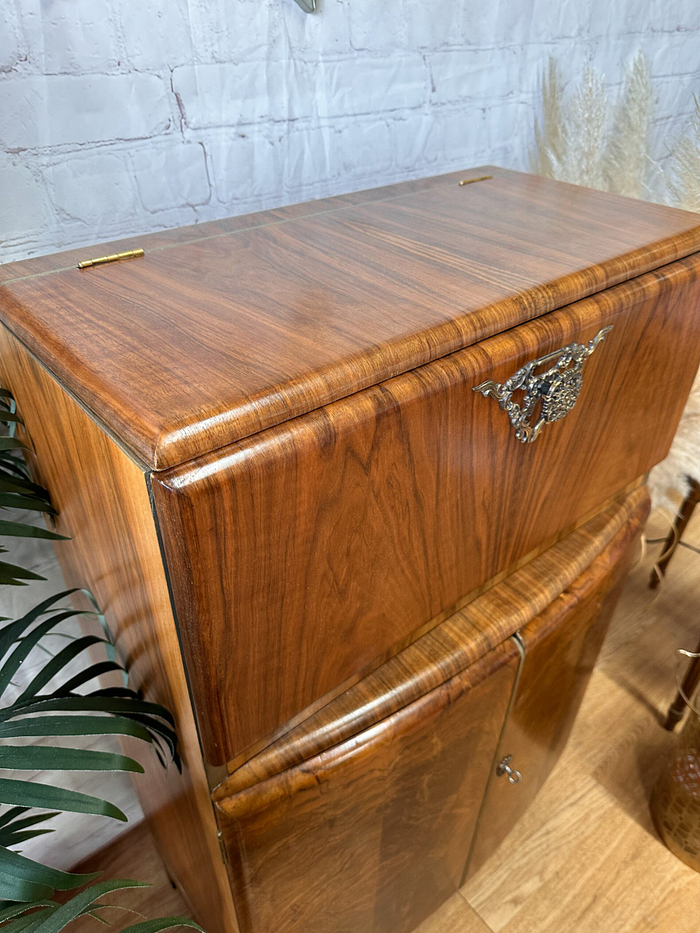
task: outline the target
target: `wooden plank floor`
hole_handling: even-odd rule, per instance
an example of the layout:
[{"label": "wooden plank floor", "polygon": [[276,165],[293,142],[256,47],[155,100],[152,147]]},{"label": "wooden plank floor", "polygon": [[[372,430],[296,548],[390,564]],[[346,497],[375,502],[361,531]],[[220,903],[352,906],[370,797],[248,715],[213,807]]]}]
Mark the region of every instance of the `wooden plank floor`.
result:
[{"label": "wooden plank floor", "polygon": [[[682,548],[677,551],[662,589],[652,593],[647,586],[655,546],[630,575],[566,751],[537,800],[500,849],[471,882],[420,928],[420,933],[668,933],[696,933],[700,927],[700,876],[669,853],[655,834],[648,812],[648,799],[660,763],[672,740],[660,722],[674,692],[675,647],[693,648],[700,633],[700,554]],[[178,893],[170,885],[145,827],[141,824],[87,863],[103,869],[111,876],[123,875],[153,881],[152,889],[120,899],[150,917],[188,912]],[[687,543],[700,548],[700,514],[685,534]],[[110,918],[116,931],[135,919],[113,911]],[[667,528],[656,519],[648,530],[650,537],[665,535]]]}]

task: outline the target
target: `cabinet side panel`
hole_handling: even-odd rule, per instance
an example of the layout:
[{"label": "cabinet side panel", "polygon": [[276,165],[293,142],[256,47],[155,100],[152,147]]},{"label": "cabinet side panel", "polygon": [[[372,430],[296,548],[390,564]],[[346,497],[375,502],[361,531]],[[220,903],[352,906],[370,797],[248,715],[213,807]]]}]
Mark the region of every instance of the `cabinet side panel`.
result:
[{"label": "cabinet side panel", "polygon": [[183,760],[183,774],[180,778],[172,765],[166,774],[147,745],[137,748],[137,757],[147,765],[147,774],[135,780],[136,788],[166,864],[208,933],[234,933],[237,929],[226,874],[218,845],[215,819],[210,800],[150,503],[146,476],[93,421],[5,328],[0,326],[0,374],[4,385],[12,390],[36,455],[32,459],[37,478],[48,488],[59,513],[57,530],[72,539],[58,544],[56,551],[68,586],[89,587],[102,608],[135,688],[171,709],[176,719]]}]

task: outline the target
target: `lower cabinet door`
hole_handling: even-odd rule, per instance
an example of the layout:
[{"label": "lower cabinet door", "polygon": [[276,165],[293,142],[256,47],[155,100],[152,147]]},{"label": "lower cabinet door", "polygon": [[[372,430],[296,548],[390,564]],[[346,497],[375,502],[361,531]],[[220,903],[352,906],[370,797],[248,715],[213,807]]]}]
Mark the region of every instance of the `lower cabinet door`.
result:
[{"label": "lower cabinet door", "polygon": [[[638,517],[625,527],[611,544],[547,609],[519,633],[525,656],[516,688],[513,705],[505,725],[469,862],[467,874],[470,878],[502,842],[532,802],[556,763],[567,741],[605,635],[627,571],[633,545],[642,527]],[[505,765],[518,774],[509,774]]]},{"label": "lower cabinet door", "polygon": [[294,767],[217,802],[218,816],[242,933],[409,933],[460,886],[519,663],[518,649],[510,639],[469,668],[406,707],[356,736]]},{"label": "lower cabinet door", "polygon": [[[403,651],[325,708],[264,750],[226,780],[212,793],[242,933],[409,933],[447,899],[497,848],[534,798],[564,747],[603,639],[627,568],[633,545],[648,511],[648,496],[642,488],[614,504]],[[507,760],[514,784],[498,763]],[[476,643],[485,649],[465,660]]]}]

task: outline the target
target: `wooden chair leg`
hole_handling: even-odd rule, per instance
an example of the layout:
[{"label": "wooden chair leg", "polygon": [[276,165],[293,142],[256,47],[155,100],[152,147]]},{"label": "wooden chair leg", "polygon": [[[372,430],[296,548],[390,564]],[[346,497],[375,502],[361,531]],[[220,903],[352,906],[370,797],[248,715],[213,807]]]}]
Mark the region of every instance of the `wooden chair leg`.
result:
[{"label": "wooden chair leg", "polygon": [[652,571],[649,583],[650,589],[655,589],[659,584],[677,547],[698,503],[700,503],[700,483],[689,476],[690,491],[684,500],[674,523],[674,527],[670,532],[664,545],[664,555]]},{"label": "wooden chair leg", "polygon": [[[682,719],[687,705],[684,697],[692,699],[695,692],[700,684],[700,657],[691,660],[681,685],[672,704],[670,706],[664,726],[667,730],[672,731],[678,722]],[[695,650],[695,654],[700,654],[700,642]]]}]

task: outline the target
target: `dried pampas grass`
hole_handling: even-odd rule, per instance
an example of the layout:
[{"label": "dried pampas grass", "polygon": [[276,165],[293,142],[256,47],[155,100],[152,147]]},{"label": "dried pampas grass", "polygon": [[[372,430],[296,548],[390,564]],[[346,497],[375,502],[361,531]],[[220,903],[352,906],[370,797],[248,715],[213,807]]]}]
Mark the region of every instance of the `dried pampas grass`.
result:
[{"label": "dried pampas grass", "polygon": [[653,108],[653,96],[646,59],[640,54],[635,58],[626,75],[620,98],[613,111],[607,96],[604,79],[590,65],[585,69],[579,85],[567,98],[564,94],[562,78],[556,62],[550,58],[547,72],[543,79],[541,117],[535,124],[535,145],[530,154],[531,170],[543,176],[631,196],[640,197],[648,193],[647,176],[653,163],[649,155],[649,139]]},{"label": "dried pampas grass", "polygon": [[[551,59],[542,82],[541,116],[535,123],[534,144],[530,157],[532,171],[543,176],[631,196],[663,201],[688,210],[700,212],[700,101],[696,98],[695,113],[685,134],[675,140],[664,169],[650,155],[650,138],[654,105],[652,86],[645,57],[639,54],[628,68],[618,100],[613,109],[606,95],[604,80],[589,67],[584,72],[578,87],[566,95],[557,63]],[[652,471],[649,484],[654,505],[674,514],[676,507],[667,493],[674,488],[684,498],[688,491],[687,475],[700,480],[700,373],[693,388],[668,457]]]},{"label": "dried pampas grass", "polygon": [[627,72],[621,97],[614,110],[611,130],[605,152],[603,168],[606,190],[624,195],[640,198],[648,193],[647,178],[652,160],[649,155],[650,130],[653,113],[653,94],[646,59],[642,54],[638,54]]},{"label": "dried pampas grass", "polygon": [[560,178],[566,148],[565,127],[563,116],[563,91],[556,61],[550,57],[547,73],[543,76],[541,85],[542,103],[542,127],[537,120],[535,126],[535,147],[531,154],[531,169],[533,173],[545,177]]},{"label": "dried pampas grass", "polygon": [[604,187],[605,136],[608,119],[608,102],[603,78],[589,66],[584,71],[580,85],[573,95],[566,116],[565,128],[566,148],[563,161],[563,172],[564,180],[589,187],[598,188]]},{"label": "dried pampas grass", "polygon": [[696,96],[695,101],[695,112],[691,120],[688,133],[676,140],[670,156],[670,176],[669,187],[676,205],[690,211],[700,212],[700,102]]}]

